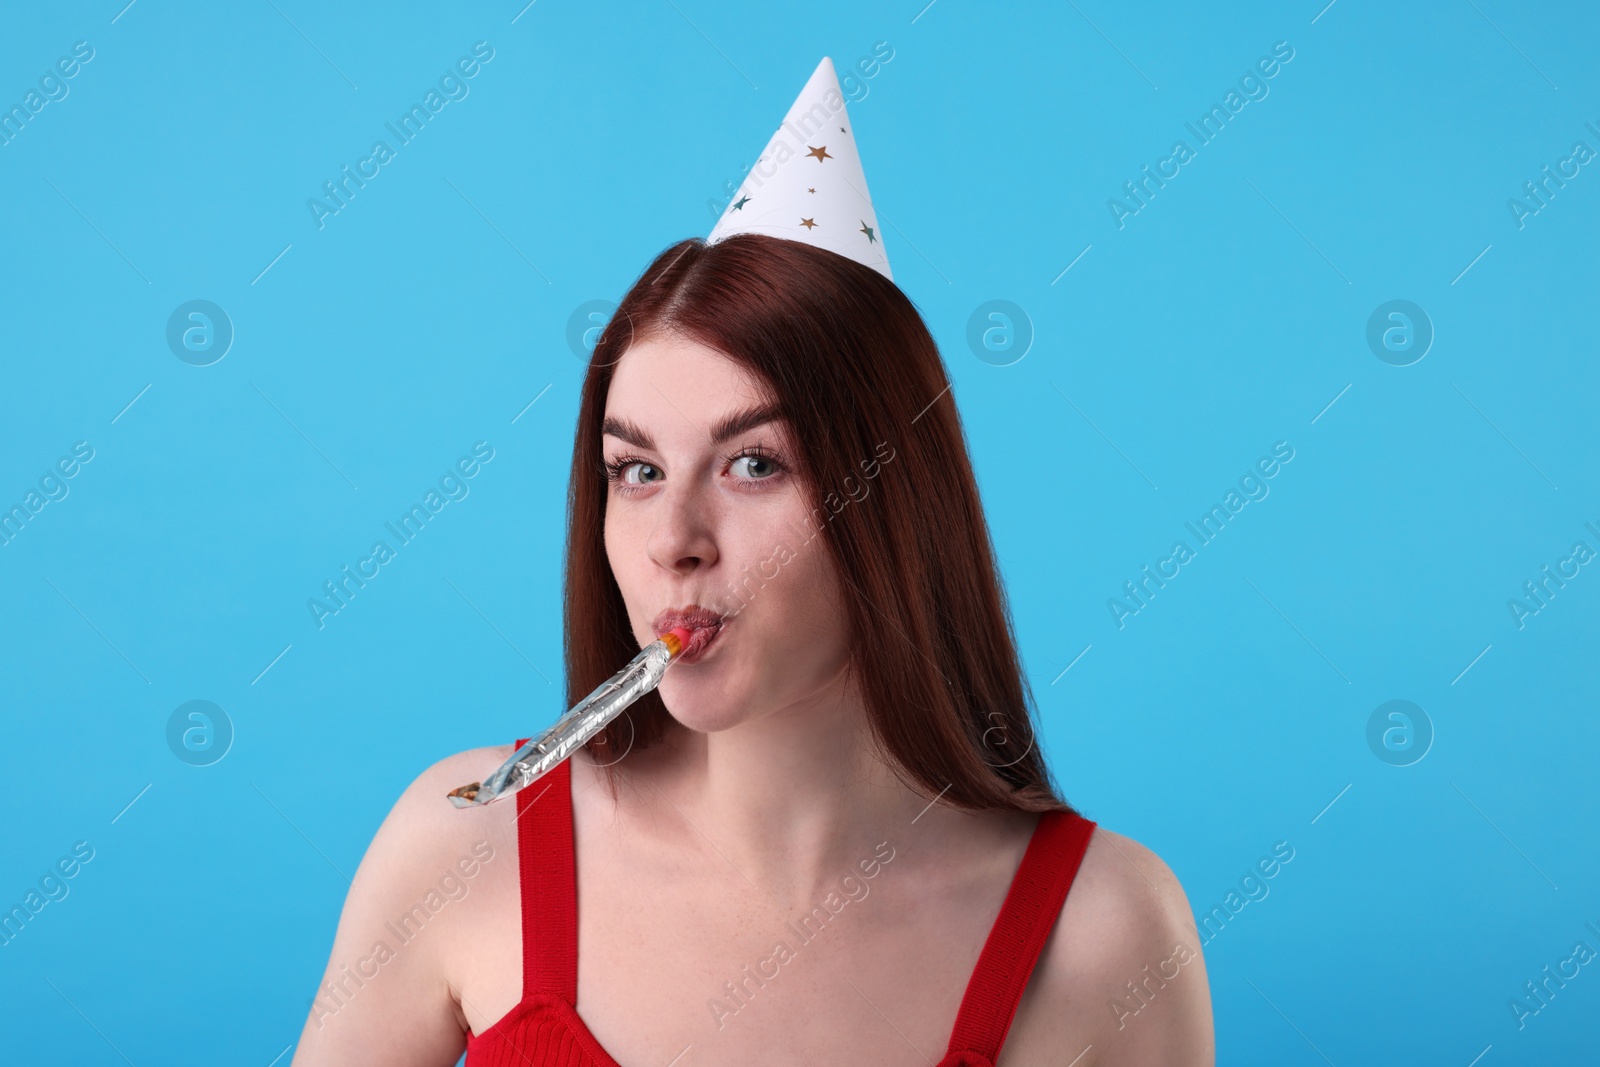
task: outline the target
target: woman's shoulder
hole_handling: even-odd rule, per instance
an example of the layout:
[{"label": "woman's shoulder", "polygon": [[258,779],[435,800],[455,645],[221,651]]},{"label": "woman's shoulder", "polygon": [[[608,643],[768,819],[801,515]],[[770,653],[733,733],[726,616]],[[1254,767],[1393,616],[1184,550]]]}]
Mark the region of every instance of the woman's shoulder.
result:
[{"label": "woman's shoulder", "polygon": [[390,811],[372,844],[385,855],[427,874],[428,862],[460,849],[463,843],[487,836],[499,841],[513,829],[516,804],[504,803],[475,808],[457,809],[448,798],[448,792],[466,783],[482,780],[508,759],[514,747],[509,744],[476,748],[445,756],[418,773],[394,801]]},{"label": "woman's shoulder", "polygon": [[459,825],[462,815],[489,811],[503,805],[487,806],[476,809],[458,809],[447,799],[450,791],[468,782],[480,781],[508,758],[513,749],[507,744],[469,749],[443,757],[419,772],[393,802],[389,817],[396,825],[396,830],[409,839],[428,840],[431,830]]},{"label": "woman's shoulder", "polygon": [[500,871],[515,868],[515,804],[505,803],[465,809],[455,808],[446,794],[464,783],[483,780],[510,755],[511,745],[470,749],[442,758],[420,772],[398,795],[370,842],[353,879],[341,924],[372,932],[382,931],[381,923],[422,903],[430,917],[442,911],[461,913],[463,909],[440,906],[478,887],[503,880]]},{"label": "woman's shoulder", "polygon": [[442,757],[418,773],[400,796],[402,802],[412,797],[425,798],[431,807],[437,808],[435,801],[443,801],[447,810],[472,810],[458,809],[448,802],[447,795],[451,790],[465,783],[481,779],[491,773],[508,758],[514,750],[514,746],[510,743],[468,749]]},{"label": "woman's shoulder", "polygon": [[1042,1038],[1068,1049],[1067,1060],[1092,1046],[1079,1067],[1158,1062],[1181,1065],[1205,1065],[1214,1062],[1210,996],[1201,947],[1187,895],[1168,865],[1154,852],[1134,839],[1097,826],[1036,970],[1019,1022],[1027,1027],[1029,1045]]},{"label": "woman's shoulder", "polygon": [[464,869],[494,865],[487,861],[514,844],[515,805],[506,803],[458,810],[446,795],[460,785],[485,778],[511,754],[510,744],[470,749],[440,759],[417,774],[394,801],[367,850],[352,886],[352,896],[384,907],[428,890],[455,871],[458,878]]},{"label": "woman's shoulder", "polygon": [[[510,745],[468,750],[439,760],[415,776],[393,802],[357,867],[342,909],[322,982],[305,1024],[295,1065],[346,1063],[369,1058],[376,1047],[394,1051],[385,1062],[443,1062],[458,1049],[466,1019],[449,993],[459,982],[462,960],[481,954],[501,985],[514,989],[518,956],[502,959],[505,939],[485,923],[484,915],[516,914],[515,804],[457,810],[446,797],[450,790],[492,772],[510,754]],[[384,995],[361,995],[364,984],[384,972]]]}]

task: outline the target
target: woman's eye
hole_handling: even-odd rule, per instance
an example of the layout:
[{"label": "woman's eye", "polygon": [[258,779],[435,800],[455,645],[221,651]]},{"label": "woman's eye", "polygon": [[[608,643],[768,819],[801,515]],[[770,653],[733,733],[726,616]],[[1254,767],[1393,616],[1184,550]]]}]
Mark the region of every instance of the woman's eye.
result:
[{"label": "woman's eye", "polygon": [[758,455],[737,456],[732,465],[733,469],[754,480],[762,480],[777,472],[777,466],[771,459]]},{"label": "woman's eye", "polygon": [[629,484],[645,484],[659,479],[660,473],[659,469],[650,464],[642,462],[635,462],[627,466],[623,472],[623,481]]}]

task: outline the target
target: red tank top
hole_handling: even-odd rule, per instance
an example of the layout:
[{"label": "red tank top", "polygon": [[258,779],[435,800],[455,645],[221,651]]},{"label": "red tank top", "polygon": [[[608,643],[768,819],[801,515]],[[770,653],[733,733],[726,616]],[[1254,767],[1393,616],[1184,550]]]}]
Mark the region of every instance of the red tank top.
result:
[{"label": "red tank top", "polygon": [[[518,848],[522,914],[523,1000],[482,1034],[468,1034],[465,1067],[619,1067],[576,1013],[577,975],[577,923],[570,766],[565,760],[546,776],[546,784],[522,789],[517,796]],[[965,990],[946,1054],[936,1067],[994,1067],[1025,988],[1075,876],[1096,824],[1076,814],[1050,812],[1041,816]]]}]

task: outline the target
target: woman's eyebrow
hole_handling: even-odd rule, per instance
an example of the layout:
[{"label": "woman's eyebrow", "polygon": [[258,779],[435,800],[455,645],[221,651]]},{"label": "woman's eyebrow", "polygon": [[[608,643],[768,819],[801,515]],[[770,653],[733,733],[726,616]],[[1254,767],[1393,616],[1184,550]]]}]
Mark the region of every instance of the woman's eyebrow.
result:
[{"label": "woman's eyebrow", "polygon": [[714,426],[711,436],[712,443],[718,445],[739,434],[766,423],[780,420],[783,416],[781,405],[775,403],[755,406],[733,414],[721,420]]},{"label": "woman's eyebrow", "polygon": [[602,428],[602,436],[613,436],[637,448],[655,450],[655,445],[650,435],[627,420],[608,416],[603,419]]}]

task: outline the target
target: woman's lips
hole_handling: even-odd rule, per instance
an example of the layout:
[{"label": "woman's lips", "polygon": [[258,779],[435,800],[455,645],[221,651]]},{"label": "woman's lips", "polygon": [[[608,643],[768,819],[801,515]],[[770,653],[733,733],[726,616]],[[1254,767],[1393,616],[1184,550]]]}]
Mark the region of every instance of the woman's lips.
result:
[{"label": "woman's lips", "polygon": [[655,632],[659,634],[674,628],[680,628],[689,632],[690,637],[685,648],[676,659],[680,663],[692,663],[703,657],[727,621],[724,616],[695,604],[682,608],[663,611],[654,619]]},{"label": "woman's lips", "polygon": [[695,627],[690,629],[691,637],[686,647],[677,658],[679,664],[691,664],[700,660],[722,632],[723,623],[708,627]]}]

